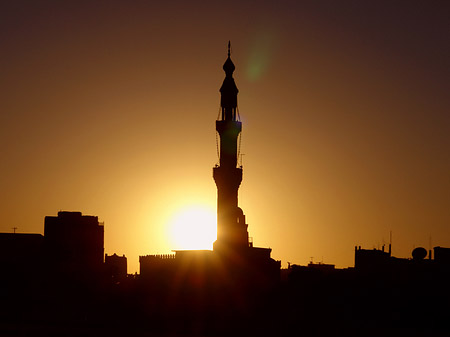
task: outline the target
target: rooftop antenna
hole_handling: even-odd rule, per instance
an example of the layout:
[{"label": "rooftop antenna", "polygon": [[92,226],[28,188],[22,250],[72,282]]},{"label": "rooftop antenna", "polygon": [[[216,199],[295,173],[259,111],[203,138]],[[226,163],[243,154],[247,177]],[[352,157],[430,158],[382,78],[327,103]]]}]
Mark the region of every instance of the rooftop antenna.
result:
[{"label": "rooftop antenna", "polygon": [[392,242],[392,229],[390,232],[389,246],[389,250],[388,253],[389,251],[389,256],[391,256]]},{"label": "rooftop antenna", "polygon": [[429,252],[428,257],[430,261],[432,258],[432,239],[430,234],[429,241]]},{"label": "rooftop antenna", "polygon": [[16,227],[11,228],[13,229],[13,233],[16,234],[16,230],[19,228]]}]

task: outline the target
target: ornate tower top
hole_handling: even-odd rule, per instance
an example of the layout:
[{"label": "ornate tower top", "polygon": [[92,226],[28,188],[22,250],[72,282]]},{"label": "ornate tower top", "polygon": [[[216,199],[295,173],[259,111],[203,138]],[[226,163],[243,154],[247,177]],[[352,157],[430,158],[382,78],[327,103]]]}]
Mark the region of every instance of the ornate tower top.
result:
[{"label": "ornate tower top", "polygon": [[228,47],[228,56],[223,66],[226,76],[220,89],[221,97],[221,101],[222,113],[221,120],[227,120],[236,121],[237,96],[238,92],[237,87],[233,78],[233,74],[235,67],[230,57],[231,45],[229,40]]}]

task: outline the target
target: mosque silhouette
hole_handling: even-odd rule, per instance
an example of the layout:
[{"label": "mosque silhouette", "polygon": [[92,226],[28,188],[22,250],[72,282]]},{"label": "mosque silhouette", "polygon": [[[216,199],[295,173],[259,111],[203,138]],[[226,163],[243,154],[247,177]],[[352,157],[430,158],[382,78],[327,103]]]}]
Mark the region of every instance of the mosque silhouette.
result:
[{"label": "mosque silhouette", "polygon": [[[238,90],[233,77],[235,67],[230,57],[230,42],[228,48],[228,56],[223,66],[226,76],[220,89],[221,97],[221,111],[220,118],[216,122],[216,130],[220,137],[219,164],[213,168],[213,176],[217,186],[217,239],[214,243],[213,251],[203,250],[197,250],[175,251],[175,256],[157,255],[141,256],[139,260],[140,264],[140,273],[143,277],[150,278],[162,270],[173,276],[183,270],[187,273],[196,273],[188,278],[200,279],[209,274],[208,281],[213,283],[226,282],[237,284],[241,284],[249,282],[253,285],[257,284],[269,286],[276,283],[280,276],[280,270],[281,262],[273,260],[270,256],[271,252],[270,248],[253,247],[253,243],[249,241],[248,226],[242,209],[238,207],[238,190],[242,180],[242,166],[238,166],[238,138],[243,126],[237,111],[237,98]],[[210,279],[213,275],[215,280]]]}]

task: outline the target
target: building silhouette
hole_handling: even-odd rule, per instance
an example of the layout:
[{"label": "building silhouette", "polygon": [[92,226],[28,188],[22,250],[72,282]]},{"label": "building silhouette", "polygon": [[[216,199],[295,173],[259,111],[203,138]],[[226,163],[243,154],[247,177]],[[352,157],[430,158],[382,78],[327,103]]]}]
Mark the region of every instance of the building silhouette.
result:
[{"label": "building silhouette", "polygon": [[44,258],[43,260],[44,237],[40,234],[16,233],[0,233],[0,276],[5,280],[9,279],[15,281],[26,280],[34,277],[40,273],[42,273]]},{"label": "building silhouette", "polygon": [[233,78],[233,74],[235,67],[230,57],[230,44],[228,50],[228,57],[223,66],[226,76],[220,89],[221,97],[221,112],[219,120],[216,121],[216,130],[220,136],[219,157],[219,165],[213,168],[213,176],[217,186],[217,240],[214,244],[214,251],[227,250],[231,250],[238,251],[249,247],[247,226],[243,212],[238,206],[238,190],[242,180],[242,166],[237,167],[238,151],[238,143],[237,141],[242,129],[242,124],[239,120],[237,113],[237,98],[238,90]]},{"label": "building silhouette", "polygon": [[230,42],[228,48],[228,56],[223,66],[225,73],[225,78],[220,89],[221,97],[221,112],[219,120],[216,121],[216,130],[220,136],[219,157],[219,164],[213,168],[213,175],[217,188],[217,239],[214,244],[214,251],[220,254],[231,255],[235,254],[252,259],[270,259],[271,248],[255,248],[249,240],[248,227],[243,211],[238,205],[238,190],[242,181],[243,167],[237,165],[238,157],[238,138],[242,129],[242,123],[239,119],[239,115],[237,109],[237,98],[238,90],[233,78],[233,74],[235,67],[230,57]]},{"label": "building silhouette", "polygon": [[103,224],[99,222],[97,216],[90,216],[84,215],[80,212],[59,211],[57,216],[46,216],[44,226],[44,237],[47,259],[51,269],[56,272],[79,277],[86,277],[101,272],[103,267],[104,241],[104,229]]},{"label": "building silhouette", "polygon": [[127,259],[125,255],[119,256],[115,253],[112,255],[105,254],[105,258],[104,265],[105,274],[109,277],[115,282],[120,282],[126,279],[127,275]]},{"label": "building silhouette", "polygon": [[450,248],[437,246],[433,248],[434,252],[434,260],[443,265],[450,267]]}]

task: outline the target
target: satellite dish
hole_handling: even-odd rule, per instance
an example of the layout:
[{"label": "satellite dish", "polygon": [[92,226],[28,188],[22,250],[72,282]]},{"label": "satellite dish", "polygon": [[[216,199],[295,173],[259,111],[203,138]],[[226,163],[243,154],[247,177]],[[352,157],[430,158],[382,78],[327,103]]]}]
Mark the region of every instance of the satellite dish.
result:
[{"label": "satellite dish", "polygon": [[424,260],[427,255],[427,250],[425,248],[421,247],[416,247],[412,252],[412,256],[414,260]]}]

